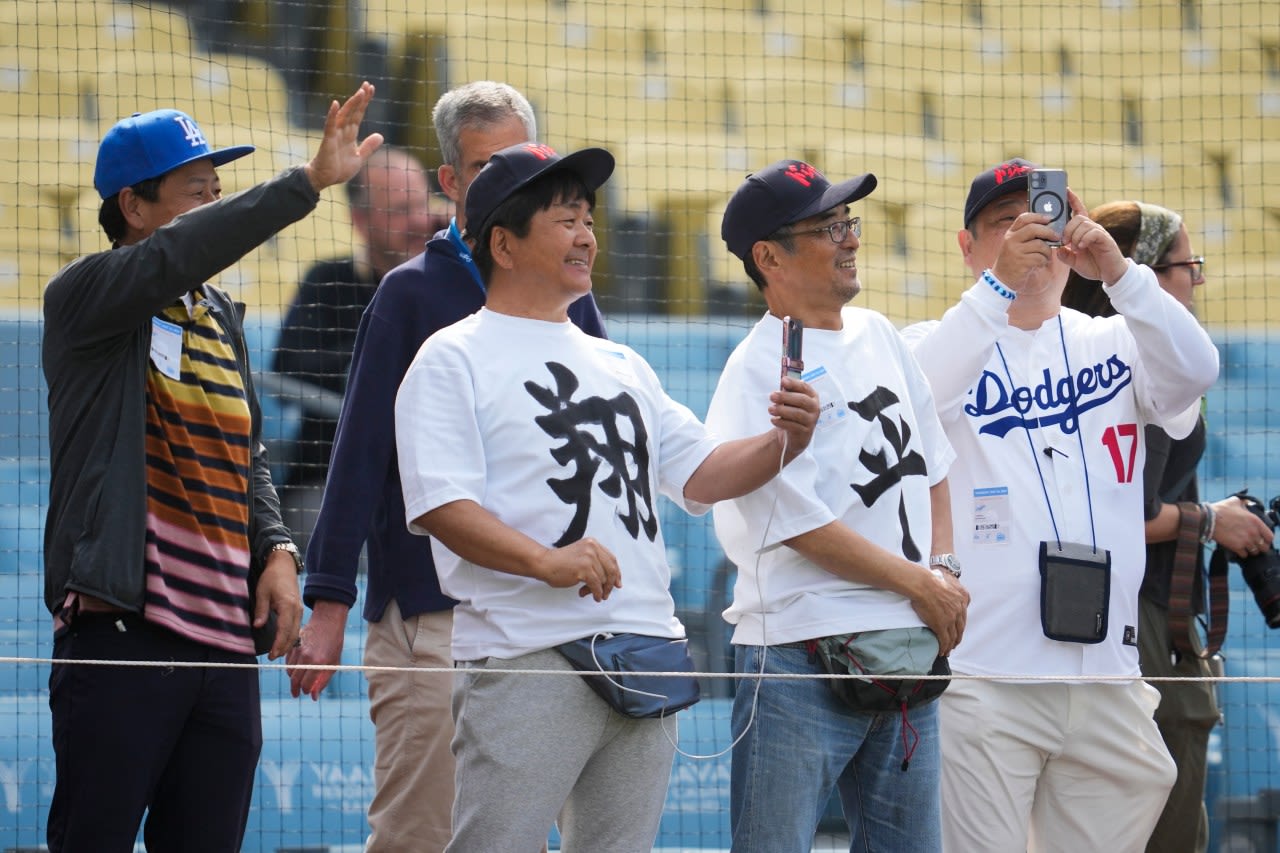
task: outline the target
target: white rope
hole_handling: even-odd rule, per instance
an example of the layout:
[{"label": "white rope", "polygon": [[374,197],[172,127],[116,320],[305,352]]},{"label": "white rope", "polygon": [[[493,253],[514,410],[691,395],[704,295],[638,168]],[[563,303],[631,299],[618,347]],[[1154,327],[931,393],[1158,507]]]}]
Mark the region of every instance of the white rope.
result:
[{"label": "white rope", "polygon": [[[644,672],[643,677],[692,677],[709,679],[780,680],[810,680],[819,679],[848,680],[887,679],[979,681],[1025,683],[1130,683],[1136,681],[1184,683],[1280,683],[1280,676],[1204,676],[1200,677],[1080,674],[1076,676],[1033,674],[979,675],[953,673],[949,675],[888,675],[749,673],[699,672],[670,671],[666,672]],[[243,663],[158,660],[153,661],[85,660],[73,660],[33,657],[0,657],[0,664],[33,665],[64,665],[169,668],[253,669],[267,671],[307,671],[404,673],[454,673],[455,667],[340,665],[268,663]],[[519,675],[582,676],[578,670],[542,669],[509,669],[489,667],[483,671],[494,674]],[[632,673],[604,670],[606,675],[637,675]]]}]

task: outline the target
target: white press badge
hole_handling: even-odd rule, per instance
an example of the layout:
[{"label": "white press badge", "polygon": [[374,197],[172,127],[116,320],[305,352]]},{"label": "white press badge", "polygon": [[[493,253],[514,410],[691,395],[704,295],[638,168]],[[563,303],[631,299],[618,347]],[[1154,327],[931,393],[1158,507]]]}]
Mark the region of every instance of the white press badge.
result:
[{"label": "white press badge", "polygon": [[819,416],[814,430],[827,428],[847,418],[850,414],[848,407],[838,402],[844,398],[834,378],[822,365],[803,374],[801,378],[810,385],[819,397]]},{"label": "white press badge", "polygon": [[167,377],[176,381],[181,379],[181,361],[183,337],[182,327],[157,317],[153,317],[150,353],[150,358],[157,370]]},{"label": "white press badge", "polygon": [[974,489],[973,514],[973,544],[978,545],[1003,545],[1008,543],[1009,498],[1007,486]]}]

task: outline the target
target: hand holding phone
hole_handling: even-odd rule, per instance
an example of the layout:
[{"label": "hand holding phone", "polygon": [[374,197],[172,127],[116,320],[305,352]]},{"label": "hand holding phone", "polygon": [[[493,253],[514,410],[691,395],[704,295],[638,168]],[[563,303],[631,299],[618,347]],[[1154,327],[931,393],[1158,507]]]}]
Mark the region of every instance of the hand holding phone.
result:
[{"label": "hand holding phone", "polygon": [[1062,246],[1066,223],[1071,214],[1068,198],[1066,171],[1058,169],[1036,169],[1029,172],[1028,185],[1028,205],[1031,212],[1051,217],[1048,226],[1054,230],[1057,238],[1047,244],[1055,248]]},{"label": "hand holding phone", "polygon": [[804,367],[802,358],[803,322],[785,315],[782,319],[783,330],[781,372],[782,377],[791,376],[798,379],[802,377]]}]

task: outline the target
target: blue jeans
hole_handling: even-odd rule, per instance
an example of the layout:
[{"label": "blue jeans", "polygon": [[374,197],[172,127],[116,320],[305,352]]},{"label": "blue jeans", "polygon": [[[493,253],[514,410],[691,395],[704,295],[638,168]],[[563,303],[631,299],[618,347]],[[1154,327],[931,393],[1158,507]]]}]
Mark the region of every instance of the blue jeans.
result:
[{"label": "blue jeans", "polygon": [[[811,849],[817,824],[834,789],[838,790],[851,837],[850,851],[905,851],[923,853],[940,850],[940,759],[936,701],[909,710],[905,722],[901,713],[860,713],[844,705],[820,678],[777,680],[741,679],[737,685],[732,721],[735,738],[750,723],[750,728],[733,749],[731,776],[732,853],[806,853]],[[768,648],[765,673],[822,675],[821,666],[802,648],[774,646]],[[759,673],[761,646],[735,646],[735,670],[745,674]],[[907,771],[901,769],[908,748],[918,737]],[[750,718],[759,683],[754,722]]]}]

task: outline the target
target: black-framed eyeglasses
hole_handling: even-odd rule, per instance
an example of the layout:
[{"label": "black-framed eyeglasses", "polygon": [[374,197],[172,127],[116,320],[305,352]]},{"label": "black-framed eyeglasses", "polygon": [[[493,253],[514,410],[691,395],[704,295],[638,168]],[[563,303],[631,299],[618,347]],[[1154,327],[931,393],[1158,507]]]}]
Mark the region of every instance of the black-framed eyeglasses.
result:
[{"label": "black-framed eyeglasses", "polygon": [[1186,260],[1180,261],[1170,262],[1162,264],[1152,265],[1151,269],[1155,271],[1164,271],[1176,267],[1188,267],[1191,275],[1191,282],[1198,283],[1204,280],[1204,272],[1205,258],[1202,256],[1197,256]]},{"label": "black-framed eyeglasses", "polygon": [[825,232],[833,243],[838,244],[842,243],[850,232],[856,238],[861,238],[861,217],[853,217],[847,220],[834,222],[827,226],[799,231],[783,232],[778,232],[776,237],[784,237],[800,235],[815,235]]}]

